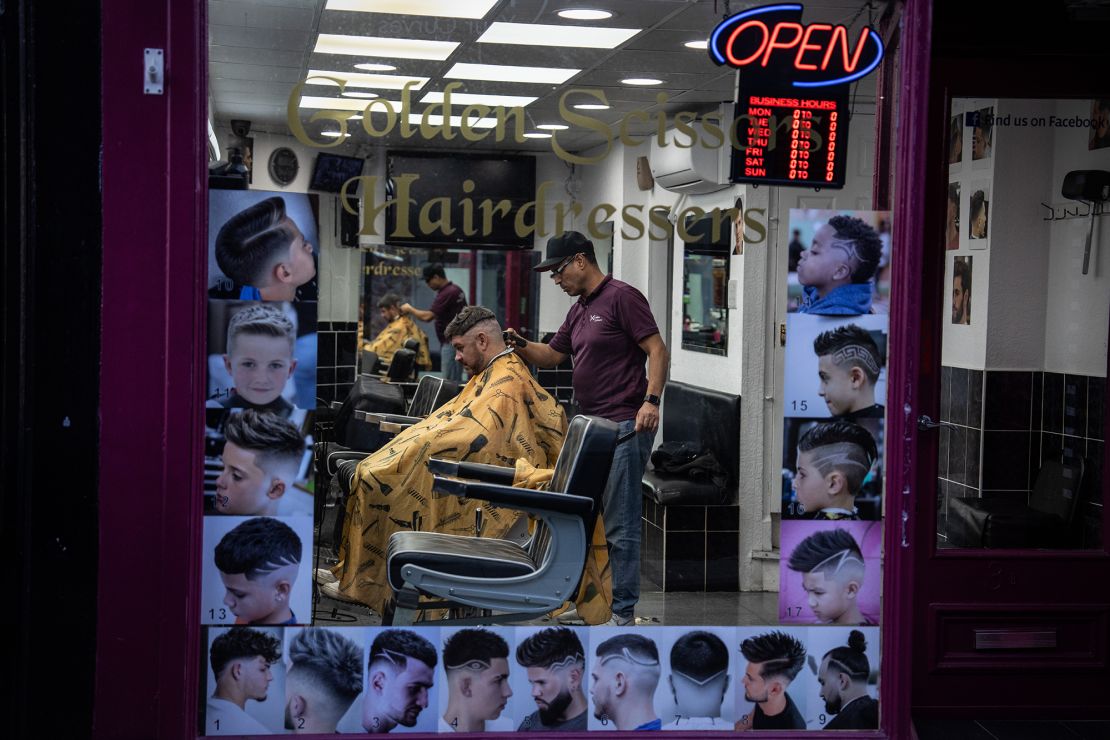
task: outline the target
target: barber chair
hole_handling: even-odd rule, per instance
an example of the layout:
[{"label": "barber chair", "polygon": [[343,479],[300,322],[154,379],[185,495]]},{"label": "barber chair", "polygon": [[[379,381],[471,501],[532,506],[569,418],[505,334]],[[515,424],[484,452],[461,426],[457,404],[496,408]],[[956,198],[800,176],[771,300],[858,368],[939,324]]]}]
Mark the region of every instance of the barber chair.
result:
[{"label": "barber chair", "polygon": [[1074,521],[1084,476],[1084,464],[1082,458],[1071,464],[1049,461],[1043,464],[1028,500],[1004,496],[992,498],[955,498],[950,501],[946,529],[949,544],[960,547],[989,548],[1065,548],[1075,546],[1077,537]]},{"label": "barber chair", "polygon": [[519,621],[544,615],[574,596],[577,591],[617,441],[617,424],[595,416],[577,416],[571,422],[547,492],[512,487],[515,470],[498,466],[432,459],[428,464],[435,476],[434,491],[436,496],[451,495],[481,500],[533,514],[538,520],[532,537],[523,545],[507,540],[415,531],[396,532],[390,537],[387,554],[388,580],[395,594],[392,625],[412,624],[423,610],[447,608],[454,613],[476,611],[484,615],[436,622],[457,624]]},{"label": "barber chair", "polygon": [[[398,388],[393,384],[383,383],[371,376],[360,376],[356,381],[355,388],[337,413],[335,443],[322,443],[317,446],[317,462],[320,481],[319,489],[327,491],[332,478],[337,478],[339,495],[333,505],[337,508],[332,533],[332,542],[337,544],[342,528],[346,499],[350,494],[350,482],[354,469],[361,460],[385,444],[402,430],[418,422],[458,394],[459,383],[426,374],[420,381],[410,403],[405,408]],[[407,415],[399,414],[392,411],[406,411]],[[344,473],[341,468],[345,463],[348,467]],[[343,437],[339,433],[340,428],[344,430]]]}]

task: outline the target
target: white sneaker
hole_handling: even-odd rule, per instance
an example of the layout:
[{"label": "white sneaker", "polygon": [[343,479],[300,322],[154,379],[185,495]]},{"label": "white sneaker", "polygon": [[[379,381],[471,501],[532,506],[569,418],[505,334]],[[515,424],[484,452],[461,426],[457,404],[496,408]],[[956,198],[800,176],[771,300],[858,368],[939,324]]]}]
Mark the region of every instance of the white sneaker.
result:
[{"label": "white sneaker", "polygon": [[562,625],[584,625],[585,621],[578,615],[576,608],[573,608],[561,613],[555,617],[556,622]]},{"label": "white sneaker", "polygon": [[315,579],[318,584],[333,583],[337,583],[339,579],[335,576],[329,568],[317,568],[315,571]]},{"label": "white sneaker", "polygon": [[623,617],[613,614],[610,620],[606,624],[606,626],[615,626],[619,627],[628,626],[635,626],[636,622],[635,617]]}]

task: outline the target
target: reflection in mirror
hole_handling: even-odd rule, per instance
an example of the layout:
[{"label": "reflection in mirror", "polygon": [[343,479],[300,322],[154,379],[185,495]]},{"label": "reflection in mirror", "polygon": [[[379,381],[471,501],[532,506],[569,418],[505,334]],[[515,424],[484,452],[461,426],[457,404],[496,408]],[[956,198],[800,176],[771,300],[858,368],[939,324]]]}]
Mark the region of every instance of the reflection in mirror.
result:
[{"label": "reflection in mirror", "polygon": [[691,240],[684,242],[683,315],[682,349],[727,356],[728,328],[728,290],[731,225],[727,222],[719,226],[717,235],[713,234],[713,219],[707,216],[699,219],[689,218],[686,223],[686,231]]},{"label": "reflection in mirror", "polygon": [[1108,316],[1110,312],[1110,274],[1098,228],[1109,192],[1078,185],[1110,178],[1110,152],[1103,139],[1107,109],[1100,100],[956,99],[951,100],[947,200],[943,243],[934,246],[945,251],[944,309],[943,326],[938,474],[937,547],[1089,549],[1102,546]]}]

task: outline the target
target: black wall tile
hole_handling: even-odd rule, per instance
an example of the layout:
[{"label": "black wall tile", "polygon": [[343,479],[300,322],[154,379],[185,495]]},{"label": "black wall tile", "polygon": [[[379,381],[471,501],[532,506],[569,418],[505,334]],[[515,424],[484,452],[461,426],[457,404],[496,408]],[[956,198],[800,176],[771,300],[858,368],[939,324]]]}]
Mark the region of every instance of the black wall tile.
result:
[{"label": "black wall tile", "polygon": [[984,428],[984,371],[976,370],[969,370],[969,396],[967,424],[971,427]]},{"label": "black wall tile", "polygon": [[948,480],[964,483],[965,479],[966,461],[966,454],[965,450],[967,445],[968,429],[960,428],[945,431],[949,437],[948,470]]},{"label": "black wall tile", "polygon": [[1104,484],[1103,479],[1105,459],[1105,442],[1089,440],[1087,444],[1085,479],[1085,484],[1088,500],[1102,502]]},{"label": "black wall tile", "polygon": [[353,387],[353,383],[348,384],[337,384],[335,388],[336,399],[344,399],[348,397]]},{"label": "black wall tile", "polygon": [[318,349],[317,364],[318,368],[323,367],[335,367],[335,334],[328,332],[318,332]]},{"label": "black wall tile", "polygon": [[1076,436],[1087,436],[1087,393],[1088,380],[1087,376],[1067,375],[1065,379],[1064,390],[1064,433]]},{"label": "black wall tile", "polygon": [[1088,381],[1088,429],[1087,434],[1088,438],[1106,440],[1105,420],[1106,388],[1106,378],[1090,377]]},{"label": "black wall tile", "polygon": [[1029,466],[1030,432],[985,431],[983,437],[982,486],[984,490],[990,489],[1027,490],[1029,486],[1028,476]]},{"label": "black wall tile", "polygon": [[1073,464],[1080,458],[1085,457],[1086,453],[1086,438],[1076,437],[1065,435],[1062,438],[1063,447],[1062,454],[1062,458],[1064,462]]},{"label": "black wall tile", "polygon": [[707,559],[705,581],[705,591],[739,591],[739,569],[740,565],[738,532],[709,532],[706,539],[706,555]]},{"label": "black wall tile", "polygon": [[704,591],[705,569],[705,532],[700,532],[665,532],[665,572],[666,590],[671,591]]},{"label": "black wall tile", "polygon": [[1046,372],[1044,376],[1043,403],[1043,421],[1042,430],[1058,434],[1063,432],[1064,375]]},{"label": "black wall tile", "polygon": [[950,412],[952,422],[961,425],[967,424],[968,417],[967,410],[969,400],[968,385],[968,370],[964,368],[952,368],[951,405]]},{"label": "black wall tile", "polygon": [[948,502],[948,488],[949,484],[943,480],[937,480],[937,508],[936,517],[937,533],[943,535],[946,529],[947,510]]},{"label": "black wall tile", "polygon": [[334,367],[318,367],[317,372],[317,385],[329,385],[335,383],[335,371]]},{"label": "black wall tile", "polygon": [[984,429],[997,430],[1029,430],[1031,417],[1032,373],[1017,371],[987,371],[986,376],[986,394],[984,400]]},{"label": "black wall tile", "polygon": [[1044,377],[1045,373],[1039,371],[1033,373],[1032,381],[1031,418],[1030,429],[1034,431],[1041,431],[1043,428],[1043,413]]},{"label": "black wall tile", "polygon": [[339,366],[345,365],[354,366],[356,363],[355,359],[356,355],[356,337],[353,331],[337,333],[336,338],[336,365]]},{"label": "black wall tile", "polygon": [[353,385],[355,377],[355,371],[354,367],[338,367],[335,369],[336,375],[336,384],[348,384]]},{"label": "black wall tile", "polygon": [[739,528],[739,506],[708,506],[707,511],[706,520],[707,530],[718,532],[736,532]]},{"label": "black wall tile", "polygon": [[664,507],[665,525],[666,532],[685,531],[691,531],[704,532],[706,527],[706,506],[698,506],[674,505]]},{"label": "black wall tile", "polygon": [[964,484],[977,489],[980,485],[981,445],[981,436],[984,432],[974,429],[969,429],[965,436],[965,457]]},{"label": "black wall tile", "polygon": [[1046,433],[1042,433],[1041,438],[1041,459],[1042,463],[1049,461],[1062,461],[1063,439],[1061,434]]},{"label": "black wall tile", "polygon": [[335,397],[334,385],[326,385],[318,384],[316,392],[320,402],[326,405],[337,399]]},{"label": "black wall tile", "polygon": [[952,374],[953,368],[946,366],[942,366],[941,371],[941,390],[940,419],[943,421],[951,421],[951,396]]},{"label": "black wall tile", "polygon": [[939,435],[938,452],[938,476],[942,478],[950,478],[949,465],[950,448],[954,437],[957,437],[965,433],[961,430],[956,430],[943,428],[938,430]]}]

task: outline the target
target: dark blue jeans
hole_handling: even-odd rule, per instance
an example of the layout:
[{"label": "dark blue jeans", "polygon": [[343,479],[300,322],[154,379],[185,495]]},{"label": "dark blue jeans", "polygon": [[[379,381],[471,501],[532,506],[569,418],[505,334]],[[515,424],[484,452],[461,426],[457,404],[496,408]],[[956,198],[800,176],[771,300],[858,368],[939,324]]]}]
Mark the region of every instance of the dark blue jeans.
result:
[{"label": "dark blue jeans", "polygon": [[[621,617],[632,617],[639,597],[642,495],[641,481],[652,449],[655,432],[640,431],[636,436],[617,447],[614,456],[602,502],[613,584],[613,613]],[[635,429],[635,419],[618,423],[620,436]]]}]

